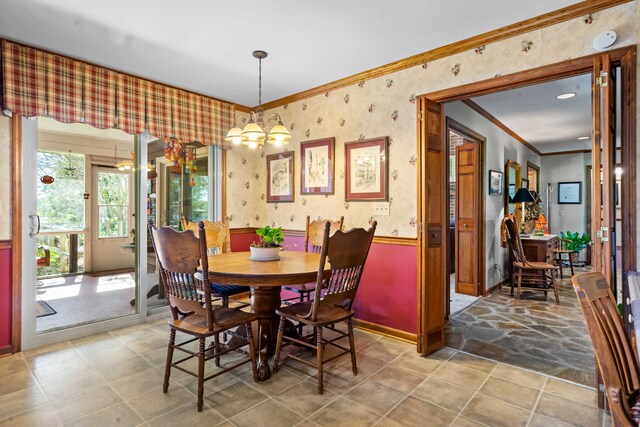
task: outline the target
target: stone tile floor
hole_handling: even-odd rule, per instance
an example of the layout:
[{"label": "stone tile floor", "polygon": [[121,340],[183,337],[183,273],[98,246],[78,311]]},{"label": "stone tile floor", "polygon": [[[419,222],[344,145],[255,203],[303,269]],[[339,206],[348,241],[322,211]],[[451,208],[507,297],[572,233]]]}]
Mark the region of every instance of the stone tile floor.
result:
[{"label": "stone tile floor", "polygon": [[595,390],[446,347],[426,358],[416,355],[415,345],[356,329],[359,375],[352,376],[349,357],[339,359],[327,365],[325,380],[325,394],[317,395],[314,373],[304,364],[288,364],[267,382],[253,383],[249,366],[245,366],[205,383],[205,411],[197,414],[195,402],[195,379],[174,369],[168,394],[162,394],[161,387],[168,335],[165,321],[122,329],[29,351],[0,359],[0,426],[53,426],[65,424],[79,426],[163,426],[203,424],[225,426],[354,426],[365,425],[388,426],[568,426],[610,426],[610,417],[597,409]]},{"label": "stone tile floor", "polygon": [[577,297],[569,279],[561,279],[559,283],[560,304],[556,304],[551,291],[547,300],[538,292],[517,300],[509,295],[510,288],[504,288],[480,300],[470,307],[451,317],[446,329],[447,346],[480,356],[565,379],[574,382],[595,387],[595,355]]}]

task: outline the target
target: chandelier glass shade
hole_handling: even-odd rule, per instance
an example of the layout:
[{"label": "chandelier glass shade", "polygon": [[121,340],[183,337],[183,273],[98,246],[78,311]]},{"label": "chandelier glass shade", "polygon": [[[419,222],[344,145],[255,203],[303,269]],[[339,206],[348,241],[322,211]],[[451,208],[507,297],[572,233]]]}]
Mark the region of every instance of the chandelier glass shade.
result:
[{"label": "chandelier glass shade", "polygon": [[[280,115],[276,113],[271,114],[265,119],[264,111],[261,105],[262,80],[261,79],[261,60],[267,57],[267,53],[263,51],[254,51],[252,55],[259,60],[259,105],[255,110],[250,112],[248,116],[240,115],[236,117],[234,127],[227,134],[225,140],[235,145],[246,145],[252,149],[264,146],[265,142],[280,147],[288,144],[291,138],[291,134],[287,128],[282,122]],[[239,122],[243,123],[245,127],[240,127]],[[273,121],[275,123],[270,129],[269,126]]]}]

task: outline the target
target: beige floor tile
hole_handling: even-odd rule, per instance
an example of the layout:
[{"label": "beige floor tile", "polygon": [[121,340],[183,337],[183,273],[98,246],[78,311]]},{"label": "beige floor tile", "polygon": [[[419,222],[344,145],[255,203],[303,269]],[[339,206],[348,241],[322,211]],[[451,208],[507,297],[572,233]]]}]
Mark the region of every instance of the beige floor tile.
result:
[{"label": "beige floor tile", "polygon": [[425,357],[430,359],[443,360],[447,360],[457,353],[457,350],[448,347],[444,347],[434,352]]},{"label": "beige floor tile", "polygon": [[264,381],[254,382],[252,370],[250,364],[247,364],[230,372],[234,375],[250,386],[259,390],[269,396],[273,396],[303,381],[301,378],[289,372],[282,370],[276,373],[272,373],[270,380]]},{"label": "beige floor tile", "polygon": [[196,398],[190,393],[183,388],[178,386],[169,387],[168,393],[163,393],[161,388],[154,389],[144,394],[128,400],[129,405],[145,420],[151,420],[172,410],[190,402],[194,411],[196,410]]},{"label": "beige floor tile", "polygon": [[26,411],[46,404],[48,401],[46,397],[39,387],[33,387],[0,396],[0,419]]},{"label": "beige floor tile", "polygon": [[371,380],[366,380],[344,395],[349,399],[356,402],[381,415],[384,415],[399,402],[406,397],[406,394]]},{"label": "beige floor tile", "polygon": [[388,414],[387,417],[403,426],[418,426],[427,425],[435,427],[444,426],[449,426],[457,416],[457,414],[411,396],[409,396]]},{"label": "beige floor tile", "polygon": [[[115,330],[110,332],[111,335],[115,337],[120,341],[124,343],[146,338],[151,334],[147,325],[137,325]],[[167,339],[168,341],[168,334]]]},{"label": "beige floor tile", "polygon": [[282,427],[293,426],[303,420],[303,417],[291,411],[285,406],[280,404],[271,398],[254,407],[230,419],[230,421],[239,427],[252,427],[256,426],[267,427]]},{"label": "beige floor tile", "polygon": [[317,413],[309,418],[314,422],[322,426],[341,427],[351,427],[370,426],[377,422],[382,417],[374,412],[369,410],[363,406],[342,397],[339,398]]},{"label": "beige floor tile", "polygon": [[564,422],[571,425],[583,427],[589,426],[590,427],[598,425],[599,415],[599,410],[595,407],[587,405],[583,405],[562,397],[542,392],[543,393],[535,410],[535,412]]},{"label": "beige floor tile", "polygon": [[0,421],[0,426],[13,427],[20,427],[24,426],[33,427],[52,427],[62,425],[62,422],[56,413],[55,408],[50,405],[46,405],[35,409],[20,413],[4,419]]},{"label": "beige floor tile", "polygon": [[379,421],[374,424],[374,427],[400,427],[403,426],[399,423],[387,417],[382,417]]},{"label": "beige floor tile", "polygon": [[0,396],[6,395],[14,392],[30,388],[37,386],[37,381],[30,372],[27,370],[3,376],[0,382]]},{"label": "beige floor tile", "polygon": [[126,400],[148,392],[153,389],[157,389],[158,387],[162,386],[164,377],[162,372],[155,368],[150,368],[139,372],[119,379],[111,382],[111,385],[122,398]]},{"label": "beige floor tile", "polygon": [[568,399],[581,404],[597,407],[597,394],[596,390],[564,381],[553,378],[549,378],[543,389],[544,392],[554,394]]},{"label": "beige floor tile", "polygon": [[56,351],[61,349],[70,348],[71,344],[68,340],[63,342],[57,343],[23,351],[24,358],[29,358],[33,356],[50,352]]},{"label": "beige floor tile", "polygon": [[204,407],[202,412],[198,412],[195,403],[188,403],[170,411],[163,415],[148,422],[151,427],[162,427],[191,426],[201,425],[204,426],[214,426],[226,420],[215,410],[206,406]]},{"label": "beige floor tile", "polygon": [[486,425],[462,416],[459,416],[451,425],[451,427],[482,427]]},{"label": "beige floor tile", "polygon": [[449,362],[461,365],[462,366],[480,371],[486,373],[491,373],[497,365],[497,362],[492,361],[465,353],[461,352],[458,352],[449,359]]},{"label": "beige floor tile", "polygon": [[433,377],[459,386],[473,390],[478,390],[488,375],[488,374],[447,361],[432,374]]},{"label": "beige floor tile", "polygon": [[267,399],[267,396],[255,389],[242,382],[238,382],[225,388],[205,396],[205,402],[222,414],[225,418],[230,418],[251,407]]},{"label": "beige floor tile", "polygon": [[20,352],[20,353],[11,354],[7,354],[0,356],[0,365],[11,362],[15,362],[17,360],[24,360],[23,353],[24,352]]},{"label": "beige floor tile", "polygon": [[120,402],[121,398],[108,386],[104,386],[72,396],[73,398],[66,399],[50,404],[54,407],[57,414],[62,422],[65,423],[90,414]]},{"label": "beige floor tile", "polygon": [[97,367],[122,362],[128,359],[138,356],[137,354],[123,344],[117,343],[111,347],[98,351],[94,351],[88,352],[81,349],[78,350],[92,365]]},{"label": "beige floor tile", "polygon": [[7,361],[3,363],[0,363],[0,378],[3,378],[4,376],[28,370],[28,367],[24,359],[20,358],[12,358],[12,361]]},{"label": "beige floor tile", "polygon": [[529,420],[530,412],[501,400],[491,397],[477,394],[469,403],[462,413],[463,416],[467,417],[490,426],[500,427],[501,426],[525,426]]},{"label": "beige floor tile", "polygon": [[142,358],[138,356],[117,363],[96,367],[96,371],[103,375],[107,381],[111,382],[142,371],[150,368],[153,366]]},{"label": "beige floor tile", "polygon": [[129,348],[139,354],[154,350],[161,348],[166,348],[168,344],[168,336],[164,337],[161,336],[152,332],[147,331],[147,335],[143,338],[132,340],[125,343]]},{"label": "beige floor tile", "polygon": [[408,351],[390,363],[424,374],[430,374],[436,370],[444,361],[438,359],[425,357],[413,351]]},{"label": "beige floor tile", "polygon": [[504,364],[498,364],[491,374],[491,376],[505,379],[531,388],[538,389],[538,390],[542,388],[545,382],[547,377],[530,371]]},{"label": "beige floor tile", "polygon": [[437,405],[457,413],[461,411],[474,394],[474,392],[470,390],[433,378],[428,378],[425,382],[419,385],[412,395],[426,401]]},{"label": "beige floor tile", "polygon": [[378,359],[389,362],[408,350],[408,346],[407,346],[393,342],[388,342],[391,340],[382,340],[382,338],[372,343],[363,349],[362,352],[367,354]]},{"label": "beige floor tile", "polygon": [[167,351],[166,345],[165,347],[160,348],[139,354],[143,358],[153,365],[164,369],[166,361]]},{"label": "beige floor tile", "polygon": [[543,415],[538,414],[534,414],[529,424],[529,427],[569,427],[570,425],[563,422]]},{"label": "beige floor tile", "polygon": [[541,391],[535,389],[526,387],[500,378],[490,377],[483,385],[479,391],[479,393],[501,399],[513,404],[521,407],[527,410],[533,410],[540,392]]},{"label": "beige floor tile", "polygon": [[67,425],[71,427],[108,427],[113,426],[134,427],[139,425],[144,421],[124,402],[122,402],[101,410],[82,418],[73,421]]},{"label": "beige floor tile", "polygon": [[[371,356],[362,352],[357,352],[356,357],[356,363],[358,374],[359,376],[368,377],[372,375],[389,363]],[[350,358],[345,358],[335,365],[342,367],[352,375],[352,366]],[[336,373],[337,376],[341,374],[335,369],[334,365],[328,365],[327,369],[329,372]]]},{"label": "beige floor tile", "polygon": [[317,427],[320,426],[316,423],[308,419],[304,419],[298,423],[295,427]]},{"label": "beige floor tile", "polygon": [[371,377],[372,380],[378,383],[408,394],[426,379],[426,375],[407,369],[397,365],[388,365]]},{"label": "beige floor tile", "polygon": [[39,382],[53,381],[52,380],[83,372],[87,372],[93,369],[92,365],[84,358],[81,355],[72,353],[68,360],[60,360],[55,362],[39,365],[31,370],[32,372]]},{"label": "beige floor tile", "polygon": [[60,400],[79,393],[105,385],[106,383],[102,377],[95,372],[89,371],[58,378],[50,381],[41,382],[41,387],[48,399],[52,402]]},{"label": "beige floor tile", "polygon": [[[207,395],[242,381],[240,379],[228,372],[204,382],[204,394]],[[197,394],[197,378],[189,376],[178,381],[171,379],[169,387],[171,388],[174,384],[179,384],[195,395]],[[174,375],[172,370],[172,377]]]},{"label": "beige floor tile", "polygon": [[44,367],[48,365],[55,364],[62,362],[72,362],[76,360],[81,360],[82,358],[75,348],[68,344],[62,348],[58,348],[54,345],[48,351],[44,351],[41,353],[29,354],[25,354],[25,360],[31,369],[36,369]]},{"label": "beige floor tile", "polygon": [[280,403],[287,406],[288,408],[301,415],[307,417],[317,411],[324,406],[336,399],[338,395],[329,390],[325,389],[322,395],[318,394],[316,382],[312,381],[304,381],[289,389],[273,397]]}]

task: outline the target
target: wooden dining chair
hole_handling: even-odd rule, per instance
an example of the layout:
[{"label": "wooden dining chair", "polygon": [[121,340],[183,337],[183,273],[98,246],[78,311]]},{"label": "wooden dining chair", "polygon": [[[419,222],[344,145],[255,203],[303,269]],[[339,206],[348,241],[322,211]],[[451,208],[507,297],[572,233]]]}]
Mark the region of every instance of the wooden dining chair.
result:
[{"label": "wooden dining chair", "polygon": [[[217,222],[209,221],[201,221],[204,223],[207,246],[207,253],[210,255],[216,255],[222,253],[231,253],[229,223],[227,217],[225,220]],[[250,292],[250,287],[244,286],[212,284],[212,298],[220,300],[223,307],[228,307],[230,297]],[[192,230],[197,237],[198,235],[198,224],[186,220],[184,216],[182,218],[183,230]],[[239,302],[236,299],[237,308],[249,307],[249,303]]]},{"label": "wooden dining chair", "polygon": [[[257,319],[256,315],[235,309],[213,305],[208,263],[205,226],[203,222],[198,222],[198,238],[190,231],[180,232],[168,227],[155,228],[151,220],[149,226],[153,244],[158,260],[159,273],[162,277],[172,316],[169,322],[170,333],[163,386],[163,393],[167,392],[172,367],[178,369],[197,378],[197,410],[202,412],[203,404],[203,383],[222,374],[247,363],[252,364],[253,378],[257,382],[256,356],[252,336],[251,323]],[[204,375],[205,362],[214,358],[220,366],[220,356],[249,345],[249,355],[232,360],[229,365],[206,377]],[[238,337],[232,345],[221,347],[218,338],[221,333],[228,333]],[[197,373],[188,369],[181,364],[196,357],[198,361]],[[194,337],[176,344],[176,331]],[[185,352],[186,356],[174,362],[174,350]],[[206,350],[206,338],[214,338],[214,345]],[[188,345],[198,340],[198,351],[192,351]],[[246,335],[236,334],[232,328],[246,329]]]},{"label": "wooden dining chair", "polygon": [[567,240],[560,238],[559,240],[559,244],[558,248],[553,250],[555,257],[555,261],[558,266],[560,270],[560,277],[564,279],[563,268],[563,262],[564,260],[563,255],[568,255],[568,260],[571,272],[571,276],[575,275],[574,274],[573,254],[576,253],[572,250],[567,249]]},{"label": "wooden dining chair", "polygon": [[508,217],[503,219],[503,226],[506,232],[508,245],[513,258],[513,276],[511,279],[511,295],[513,295],[514,282],[517,285],[516,298],[520,298],[521,287],[525,287],[531,290],[539,291],[543,292],[546,298],[548,290],[553,290],[556,303],[559,303],[559,295],[556,282],[558,267],[554,265],[544,262],[528,262],[525,256],[520,238],[516,221]]},{"label": "wooden dining chair", "polygon": [[[327,220],[317,220],[311,221],[310,216],[306,216],[304,252],[321,253],[323,239],[324,227],[327,222],[330,223],[331,231],[343,230],[344,216],[341,216],[339,220],[335,221]],[[305,284],[283,286],[283,289],[296,293],[297,297],[283,299],[282,303],[289,305],[296,302],[303,302],[310,299],[312,293],[315,289],[315,284],[309,283]]]},{"label": "wooden dining chair", "polygon": [[597,272],[577,274],[572,277],[572,282],[583,313],[596,355],[596,361],[604,384],[613,426],[638,426],[640,419],[640,405],[638,401],[640,385],[640,369],[638,365],[638,360],[625,329],[624,324],[619,312],[615,298],[603,275]]},{"label": "wooden dining chair", "polygon": [[[325,363],[350,353],[353,374],[357,376],[357,368],[352,318],[354,313],[352,308],[377,224],[375,220],[369,230],[359,228],[344,232],[337,230],[330,238],[330,222],[326,222],[324,229],[318,274],[316,282],[314,299],[279,308],[275,312],[281,317],[279,326],[274,363],[274,370],[276,373],[287,360],[294,359],[317,369],[317,385],[319,394],[323,394],[323,368]],[[316,359],[315,363],[294,354],[282,353],[282,346],[290,344],[307,347],[316,352]],[[313,333],[307,337],[299,337],[296,329],[299,324],[313,328]],[[326,345],[332,345],[343,351],[325,360],[324,351]],[[331,273],[329,279],[323,280],[326,261],[330,266]],[[323,328],[327,328],[336,333],[330,338],[323,338]],[[349,341],[349,348],[335,342],[346,337]],[[336,329],[337,323],[346,323],[347,331]],[[284,331],[288,321],[292,322],[293,326]],[[295,332],[290,334],[284,332]]]}]

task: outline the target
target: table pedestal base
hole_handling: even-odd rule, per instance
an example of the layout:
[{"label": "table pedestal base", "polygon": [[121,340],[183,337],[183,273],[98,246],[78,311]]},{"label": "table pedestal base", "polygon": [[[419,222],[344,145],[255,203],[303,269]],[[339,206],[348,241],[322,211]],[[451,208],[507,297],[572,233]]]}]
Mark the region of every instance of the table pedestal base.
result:
[{"label": "table pedestal base", "polygon": [[275,310],[281,306],[280,287],[274,286],[267,287],[251,287],[251,303],[252,311],[258,316],[258,326],[256,331],[258,346],[258,377],[260,381],[268,380],[272,374],[268,363],[268,357],[274,354],[276,345],[278,329],[278,323],[279,317],[275,314]]}]

